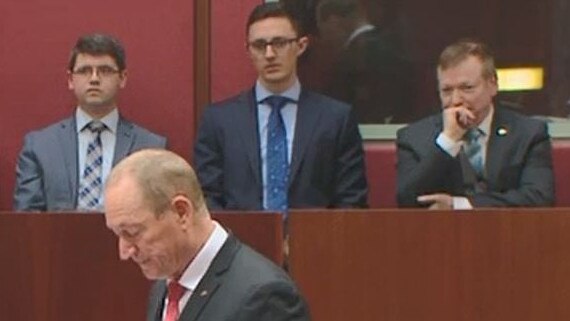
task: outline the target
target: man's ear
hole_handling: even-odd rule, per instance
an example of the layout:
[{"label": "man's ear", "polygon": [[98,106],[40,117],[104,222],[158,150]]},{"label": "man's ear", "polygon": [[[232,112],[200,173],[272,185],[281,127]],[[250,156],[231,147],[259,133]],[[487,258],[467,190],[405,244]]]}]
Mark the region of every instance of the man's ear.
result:
[{"label": "man's ear", "polygon": [[194,207],[192,203],[188,198],[183,195],[176,195],[172,200],[171,204],[173,209],[178,216],[179,220],[183,223],[188,223],[193,217],[195,212]]},{"label": "man's ear", "polygon": [[298,43],[299,50],[297,54],[297,56],[300,56],[307,48],[309,44],[309,38],[305,36],[299,38]]},{"label": "man's ear", "polygon": [[69,69],[67,72],[67,76],[68,88],[69,90],[73,90],[74,89],[73,78],[72,80],[73,75],[71,71]]},{"label": "man's ear", "polygon": [[125,88],[127,83],[127,74],[128,74],[126,69],[122,70],[119,75],[121,79],[120,88]]}]

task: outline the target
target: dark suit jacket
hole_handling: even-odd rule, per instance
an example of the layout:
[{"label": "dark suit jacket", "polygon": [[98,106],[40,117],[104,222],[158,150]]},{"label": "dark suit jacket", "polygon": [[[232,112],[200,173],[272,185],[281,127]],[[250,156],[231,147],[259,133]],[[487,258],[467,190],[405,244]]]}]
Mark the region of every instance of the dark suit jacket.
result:
[{"label": "dark suit jacket", "polygon": [[[49,211],[72,210],[77,207],[77,199],[79,179],[78,169],[77,134],[75,117],[72,116],[40,130],[28,133],[25,137],[23,147],[18,159],[16,171],[16,185],[14,195],[14,209],[20,211]],[[135,151],[147,148],[166,148],[166,139],[120,117],[118,123],[113,165],[128,155]]]},{"label": "dark suit jacket", "polygon": [[[278,321],[282,320],[293,321],[301,321],[310,320],[308,308],[296,287],[284,271],[262,256],[230,235],[208,269],[204,277],[194,291],[179,318],[180,321]],[[166,282],[162,280],[155,283],[151,290],[147,317],[147,321],[161,321],[164,306],[164,299],[166,295]]]},{"label": "dark suit jacket", "polygon": [[[554,201],[554,183],[552,165],[551,144],[545,123],[516,113],[498,106],[495,111],[488,143],[485,166],[487,177],[487,191],[467,196],[474,207],[523,206],[551,206]],[[436,145],[435,141],[442,128],[442,115],[438,114],[421,120],[398,131],[397,139],[398,159],[398,190],[397,197],[400,206],[421,206],[415,201],[418,195],[441,192],[457,196],[466,195],[463,174],[459,157],[452,157]]]},{"label": "dark suit jacket", "polygon": [[405,57],[405,54],[397,42],[389,34],[385,34],[376,28],[357,35],[342,52],[338,61],[334,66],[332,78],[326,88],[326,94],[352,105],[359,123],[397,123],[406,122],[413,118],[413,100],[412,87],[414,79],[412,65]]},{"label": "dark suit jacket", "polygon": [[[289,178],[288,200],[290,208],[367,207],[367,185],[361,136],[349,106],[327,97],[311,92],[303,90],[299,99]],[[257,106],[252,89],[228,100],[208,107],[204,112],[194,151],[194,163],[210,208],[222,209],[262,210],[263,206],[262,176],[257,114]]]}]

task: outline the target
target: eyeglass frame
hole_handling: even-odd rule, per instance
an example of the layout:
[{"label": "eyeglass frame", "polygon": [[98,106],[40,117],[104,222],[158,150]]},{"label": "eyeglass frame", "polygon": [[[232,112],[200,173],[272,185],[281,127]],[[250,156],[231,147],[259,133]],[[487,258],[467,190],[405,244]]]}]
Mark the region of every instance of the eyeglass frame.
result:
[{"label": "eyeglass frame", "polygon": [[109,78],[116,74],[121,73],[121,70],[108,65],[95,66],[87,65],[74,70],[70,71],[72,75],[87,78],[92,77],[95,72],[96,77],[97,76],[101,78]]},{"label": "eyeglass frame", "polygon": [[265,39],[260,39],[246,43],[246,46],[250,52],[257,54],[265,54],[267,51],[267,47],[269,46],[277,53],[281,53],[288,46],[295,42],[300,41],[301,37],[288,38],[280,37],[275,37],[268,41],[264,40]]}]

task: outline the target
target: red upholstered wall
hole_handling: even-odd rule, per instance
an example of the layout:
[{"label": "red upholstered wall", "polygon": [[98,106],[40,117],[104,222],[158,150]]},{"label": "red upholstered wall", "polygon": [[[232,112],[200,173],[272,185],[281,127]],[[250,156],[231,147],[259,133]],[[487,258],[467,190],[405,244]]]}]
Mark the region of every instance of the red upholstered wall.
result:
[{"label": "red upholstered wall", "polygon": [[168,137],[171,149],[189,158],[194,138],[193,120],[193,1],[177,0],[162,2],[143,0],[30,0],[22,1],[8,0],[0,2],[0,105],[0,211],[11,208],[17,155],[21,147],[24,134],[30,130],[42,127],[54,121],[70,115],[74,108],[74,100],[66,86],[66,65],[69,52],[79,34],[97,31],[113,34],[124,42],[127,52],[129,77],[127,87],[123,92],[120,101],[121,112],[128,118],[152,130]]},{"label": "red upholstered wall", "polygon": [[249,14],[255,6],[263,2],[260,0],[216,0],[211,3],[212,16],[211,49],[211,93],[212,101],[219,101],[234,95],[247,88],[253,85],[256,78],[256,74],[248,58],[245,46],[245,27],[247,20]]}]

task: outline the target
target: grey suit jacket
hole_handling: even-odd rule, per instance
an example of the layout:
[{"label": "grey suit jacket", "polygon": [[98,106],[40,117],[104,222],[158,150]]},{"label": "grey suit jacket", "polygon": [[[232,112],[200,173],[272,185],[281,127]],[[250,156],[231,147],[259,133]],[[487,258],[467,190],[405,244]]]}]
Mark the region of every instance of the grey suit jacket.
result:
[{"label": "grey suit jacket", "polygon": [[[355,120],[349,105],[310,91],[302,90],[299,100],[289,177],[288,201],[291,208],[366,207],[368,194],[362,140]],[[198,176],[203,188],[210,208],[221,209],[261,210],[263,206],[263,190],[257,110],[254,90],[249,90],[235,97],[208,107],[204,112],[198,133],[194,151],[194,161]]]},{"label": "grey suit jacket", "polygon": [[[297,321],[305,321],[310,320],[308,308],[296,287],[283,270],[238,240],[230,234],[228,238],[210,266],[204,277],[197,286],[179,317],[179,321]],[[147,315],[147,321],[160,321],[163,313],[166,290],[166,281],[156,281],[151,290]]]},{"label": "grey suit jacket", "polygon": [[[78,168],[77,135],[75,117],[73,116],[42,129],[28,133],[25,137],[23,147],[18,159],[16,170],[16,185],[14,195],[14,209],[18,211],[57,211],[74,210],[77,205],[77,198],[79,179]],[[117,134],[113,165],[131,153],[135,151],[147,148],[166,148],[166,139],[120,117],[117,127]]]},{"label": "grey suit jacket", "polygon": [[485,166],[487,190],[483,192],[467,195],[464,183],[464,174],[459,156],[454,158],[438,147],[435,141],[442,128],[442,118],[440,114],[425,118],[398,131],[397,140],[398,159],[397,176],[398,191],[397,192],[399,206],[422,206],[415,200],[420,194],[445,193],[455,196],[467,196],[474,207],[524,206],[551,206],[554,202],[554,183],[550,140],[545,123],[519,114],[502,107],[496,106],[488,143]]}]

